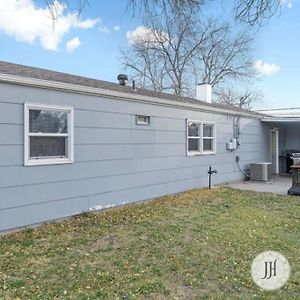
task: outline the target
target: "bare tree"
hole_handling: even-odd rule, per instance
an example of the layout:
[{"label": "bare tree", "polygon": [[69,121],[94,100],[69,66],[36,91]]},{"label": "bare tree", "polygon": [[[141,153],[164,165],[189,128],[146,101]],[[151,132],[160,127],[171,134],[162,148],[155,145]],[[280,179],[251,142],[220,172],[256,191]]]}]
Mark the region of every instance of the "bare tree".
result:
[{"label": "bare tree", "polygon": [[[128,5],[143,12],[145,28],[143,26],[145,36],[134,42],[129,50],[123,52],[123,64],[131,73],[133,78],[137,79],[143,87],[150,89],[182,95],[194,96],[196,83],[205,82],[219,88],[230,81],[234,81],[247,78],[251,79],[254,75],[251,54],[251,46],[252,38],[245,32],[236,35],[228,23],[221,23],[217,20],[211,19],[204,21],[198,18],[203,14],[198,14],[205,3],[216,0],[128,0]],[[252,25],[259,23],[263,19],[272,16],[280,4],[278,0],[236,0],[235,12],[236,18]],[[88,0],[45,0],[55,21],[62,5],[77,11],[79,16],[84,7],[90,4]],[[235,104],[239,103],[248,109],[256,96],[255,92],[246,92],[242,95],[232,94],[237,92],[223,90],[218,96],[218,102]]]},{"label": "bare tree", "polygon": [[123,63],[125,67],[131,74],[145,88],[182,95],[194,96],[196,83],[201,83],[205,82],[215,86],[231,80],[250,78],[254,75],[251,57],[251,38],[244,34],[234,35],[228,23],[221,23],[215,19],[209,19],[204,22],[194,17],[191,12],[174,16],[170,11],[163,9],[160,14],[148,12],[145,27],[141,27],[139,34],[127,51],[123,51]]},{"label": "bare tree", "polygon": [[216,26],[214,19],[202,24],[198,19],[193,19],[192,15],[181,14],[174,18],[169,18],[167,12],[163,11],[161,16],[149,13],[145,24],[136,40],[132,41],[132,45],[129,50],[123,53],[123,63],[126,69],[131,72],[133,77],[139,80],[143,87],[152,89],[158,91],[170,92],[178,95],[184,94],[189,95],[193,92],[195,79],[191,80],[195,71],[196,53],[209,39],[211,35],[217,34],[217,32],[222,30],[222,26]]},{"label": "bare tree", "polygon": [[245,109],[248,110],[252,109],[255,103],[261,100],[263,96],[261,91],[247,89],[243,91],[236,91],[235,89],[229,88],[224,88],[217,91],[215,91],[216,97],[217,95],[216,102],[220,103],[233,105],[237,106],[241,109]]}]

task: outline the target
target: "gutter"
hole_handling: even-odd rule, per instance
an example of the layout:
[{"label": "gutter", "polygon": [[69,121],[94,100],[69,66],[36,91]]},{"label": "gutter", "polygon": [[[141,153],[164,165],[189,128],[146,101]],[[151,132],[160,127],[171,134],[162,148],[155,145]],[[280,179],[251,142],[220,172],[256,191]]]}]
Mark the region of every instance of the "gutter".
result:
[{"label": "gutter", "polygon": [[265,117],[261,119],[261,122],[272,123],[272,122],[281,123],[291,123],[300,122],[300,117]]}]

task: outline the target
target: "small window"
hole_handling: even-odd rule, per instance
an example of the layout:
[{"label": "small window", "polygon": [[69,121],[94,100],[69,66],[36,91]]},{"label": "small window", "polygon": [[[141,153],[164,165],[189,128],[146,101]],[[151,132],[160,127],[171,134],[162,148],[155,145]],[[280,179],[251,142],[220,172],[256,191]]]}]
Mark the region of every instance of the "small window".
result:
[{"label": "small window", "polygon": [[190,155],[211,154],[215,154],[215,123],[202,122],[198,121],[193,121],[187,120],[187,155],[192,156]]},{"label": "small window", "polygon": [[151,117],[146,115],[136,115],[136,124],[139,125],[150,125],[151,123]]},{"label": "small window", "polygon": [[53,106],[32,104],[25,104],[24,111],[24,163],[26,166],[35,165],[71,163],[74,161],[73,129],[73,108]]}]

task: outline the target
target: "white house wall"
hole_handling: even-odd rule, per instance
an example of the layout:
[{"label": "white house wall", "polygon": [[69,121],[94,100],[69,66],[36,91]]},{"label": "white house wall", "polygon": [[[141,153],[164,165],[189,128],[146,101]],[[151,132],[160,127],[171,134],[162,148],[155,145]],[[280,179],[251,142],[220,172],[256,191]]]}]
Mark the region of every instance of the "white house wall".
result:
[{"label": "white house wall", "polygon": [[[235,156],[240,156],[240,164],[243,169],[248,168],[250,162],[267,160],[266,130],[257,118],[241,118],[241,147],[233,152],[226,151],[226,144],[233,136],[232,119],[225,114],[219,114],[100,97],[6,84],[0,84],[0,231],[65,217],[84,212],[152,198],[206,186],[208,181],[207,171],[209,164],[219,172],[212,179],[213,185],[244,178],[236,165]],[[24,167],[23,147],[24,131],[23,124],[24,102],[36,103],[74,107],[75,141],[75,164]],[[217,155],[186,157],[186,119],[216,122],[217,142]],[[135,114],[151,115],[151,126],[136,125]]]}]

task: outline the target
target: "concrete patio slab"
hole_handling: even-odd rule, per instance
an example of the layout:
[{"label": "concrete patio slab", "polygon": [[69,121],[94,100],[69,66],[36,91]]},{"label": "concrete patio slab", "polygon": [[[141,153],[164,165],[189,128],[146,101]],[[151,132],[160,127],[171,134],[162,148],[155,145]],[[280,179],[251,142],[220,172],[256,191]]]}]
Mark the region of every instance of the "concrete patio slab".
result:
[{"label": "concrete patio slab", "polygon": [[251,181],[247,181],[231,183],[227,184],[231,187],[236,189],[249,190],[260,192],[269,192],[282,195],[287,195],[288,188],[289,189],[292,185],[292,180],[291,176],[273,176],[272,180],[268,182]]}]

